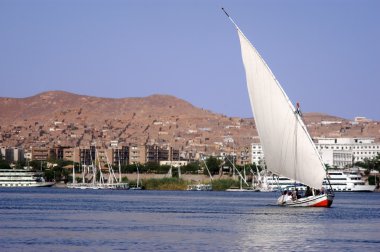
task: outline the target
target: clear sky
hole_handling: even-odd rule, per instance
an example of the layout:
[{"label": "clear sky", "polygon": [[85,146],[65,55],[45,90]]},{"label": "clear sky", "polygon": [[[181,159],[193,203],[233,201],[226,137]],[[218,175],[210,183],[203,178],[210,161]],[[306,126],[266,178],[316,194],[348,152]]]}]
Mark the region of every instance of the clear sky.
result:
[{"label": "clear sky", "polygon": [[380,0],[325,0],[291,1],[251,0],[217,1],[137,0],[133,1],[121,0],[0,0],[0,97],[25,97],[49,90],[62,90],[87,95],[118,98],[127,97],[141,97],[153,94],[169,94],[186,100],[199,107],[230,116],[252,117],[248,96],[238,37],[233,27],[220,8],[224,6],[230,13],[243,31],[260,52],[293,102],[300,101],[303,112],[322,112],[350,119],[358,115],[380,120]]}]

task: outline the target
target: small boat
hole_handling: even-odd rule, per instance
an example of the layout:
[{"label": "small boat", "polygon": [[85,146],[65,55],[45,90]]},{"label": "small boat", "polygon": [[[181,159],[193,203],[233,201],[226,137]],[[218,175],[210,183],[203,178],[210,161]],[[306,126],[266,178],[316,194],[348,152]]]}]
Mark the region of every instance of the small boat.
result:
[{"label": "small boat", "polygon": [[[290,200],[285,200],[284,194],[280,196],[277,201],[277,205],[293,207],[328,207],[332,205],[334,194],[330,187],[322,190],[322,183],[326,175],[326,168],[311,138],[303,121],[299,103],[295,106],[291,102],[284,90],[262,57],[236,24],[226,11],[222,8],[225,13],[236,29],[240,40],[242,59],[245,70],[247,86],[252,110],[256,126],[265,156],[265,160],[268,170],[274,174],[288,178],[299,182],[314,189],[311,196],[300,198],[294,197]],[[317,190],[323,191],[323,194],[318,194]]]},{"label": "small boat", "polygon": [[196,184],[192,185],[188,185],[188,186],[187,190],[190,191],[212,191],[212,185],[210,184]]},{"label": "small boat", "polygon": [[259,189],[249,188],[231,188],[233,187],[226,189],[226,191],[231,192],[260,192],[260,190]]},{"label": "small boat", "polygon": [[141,190],[143,189],[141,185],[140,185],[139,170],[138,166],[136,163],[137,175],[136,186],[132,186],[128,189],[133,190]]}]

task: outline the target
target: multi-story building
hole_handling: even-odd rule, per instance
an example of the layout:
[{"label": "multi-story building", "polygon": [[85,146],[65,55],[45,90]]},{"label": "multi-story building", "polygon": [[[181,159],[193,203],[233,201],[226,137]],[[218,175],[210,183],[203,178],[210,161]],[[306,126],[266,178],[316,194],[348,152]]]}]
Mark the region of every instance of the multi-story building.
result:
[{"label": "multi-story building", "polygon": [[335,167],[342,168],[347,166],[351,166],[353,163],[367,159],[375,158],[380,152],[380,143],[376,143],[373,138],[314,138],[316,147],[325,163]]},{"label": "multi-story building", "polygon": [[0,149],[1,155],[3,159],[9,162],[14,162],[23,161],[24,159],[24,149],[16,147],[1,147]]},{"label": "multi-story building", "polygon": [[53,151],[50,150],[52,149],[45,147],[31,147],[32,157],[31,159],[33,160],[42,161],[46,161],[51,158],[51,157],[55,155]]},{"label": "multi-story building", "polygon": [[146,161],[146,151],[145,146],[133,144],[129,146],[129,163],[132,164],[137,163],[144,164]]},{"label": "multi-story building", "polygon": [[113,164],[115,165],[119,165],[120,162],[120,165],[128,165],[129,163],[129,146],[122,146],[121,148],[117,148],[113,149]]},{"label": "multi-story building", "polygon": [[51,149],[51,157],[55,159],[62,160],[66,160],[70,161],[79,162],[80,160],[80,152],[79,147],[61,146],[56,146],[52,148]]},{"label": "multi-story building", "polygon": [[178,149],[174,149],[173,147],[166,146],[162,147],[157,145],[147,145],[146,148],[146,162],[154,162],[159,163],[162,161],[180,161],[181,159],[180,152]]},{"label": "multi-story building", "polygon": [[74,147],[76,148],[67,148],[63,149],[63,159],[65,160],[69,160],[78,163],[80,162],[80,148],[78,147]]},{"label": "multi-story building", "polygon": [[262,147],[260,143],[252,143],[251,148],[251,163],[255,163],[257,165],[263,164],[261,163],[264,162],[264,153]]},{"label": "multi-story building", "polygon": [[169,148],[166,148],[160,147],[156,145],[147,145],[146,148],[146,162],[154,162],[158,163],[161,161],[171,160],[169,158],[169,152],[170,152]]},{"label": "multi-story building", "polygon": [[95,163],[96,153],[96,151],[95,146],[91,146],[88,148],[80,148],[80,161],[81,165],[87,165],[85,166],[91,165]]},{"label": "multi-story building", "polygon": [[[352,166],[355,162],[362,161],[366,159],[370,159],[376,157],[380,152],[380,143],[376,143],[373,138],[314,138],[315,145],[324,163],[332,167],[343,168],[348,166]],[[252,162],[258,164],[264,159],[264,155],[262,147],[260,143],[253,143],[252,146]]]},{"label": "multi-story building", "polygon": [[253,151],[251,152],[249,147],[245,147],[241,149],[240,149],[237,154],[237,158],[236,163],[239,165],[247,165],[252,163],[252,158],[251,156]]}]

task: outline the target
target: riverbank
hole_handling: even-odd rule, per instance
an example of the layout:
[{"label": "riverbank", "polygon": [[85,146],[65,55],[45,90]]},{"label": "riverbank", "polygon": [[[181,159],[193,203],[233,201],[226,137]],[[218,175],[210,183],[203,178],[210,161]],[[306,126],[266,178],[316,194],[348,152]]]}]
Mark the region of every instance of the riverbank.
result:
[{"label": "riverbank", "polygon": [[[228,176],[214,176],[212,180],[209,176],[201,175],[194,175],[186,174],[181,176],[181,178],[169,177],[165,174],[139,174],[139,186],[146,190],[171,190],[175,191],[180,190],[187,190],[189,185],[206,184],[211,184],[214,191],[224,191],[229,188],[234,187],[236,188],[240,186],[240,184],[236,176],[235,178]],[[128,182],[131,187],[137,186],[137,174],[133,173],[134,174],[123,174],[122,178],[124,182]],[[68,186],[64,183],[58,183],[53,186],[56,187],[61,188],[65,188]]]}]

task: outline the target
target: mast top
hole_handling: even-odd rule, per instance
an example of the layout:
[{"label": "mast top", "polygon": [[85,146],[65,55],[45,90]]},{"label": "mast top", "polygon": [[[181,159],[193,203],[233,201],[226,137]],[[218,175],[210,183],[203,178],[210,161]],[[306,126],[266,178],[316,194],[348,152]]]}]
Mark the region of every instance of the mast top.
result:
[{"label": "mast top", "polygon": [[222,10],[226,15],[238,31],[239,30],[240,30],[236,23],[234,21],[226,11],[224,8],[224,7],[221,8]]},{"label": "mast top", "polygon": [[228,18],[229,16],[229,15],[224,8],[224,7],[221,8],[223,11],[227,16]]}]

